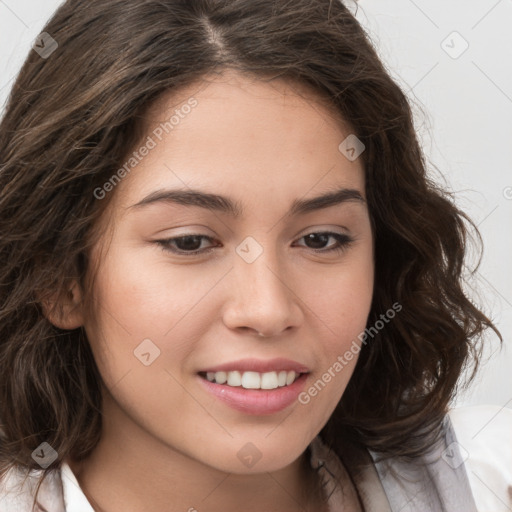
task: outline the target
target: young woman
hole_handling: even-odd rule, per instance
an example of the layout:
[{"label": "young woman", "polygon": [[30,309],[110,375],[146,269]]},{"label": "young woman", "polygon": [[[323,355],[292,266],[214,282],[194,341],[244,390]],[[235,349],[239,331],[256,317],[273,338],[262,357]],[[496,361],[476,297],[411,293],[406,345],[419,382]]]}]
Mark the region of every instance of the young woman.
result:
[{"label": "young woman", "polygon": [[463,368],[477,362],[482,332],[495,326],[465,295],[461,276],[470,221],[428,177],[406,97],[387,74],[359,24],[341,2],[325,0],[67,0],[48,23],[15,82],[0,128],[0,328],[1,510],[62,512],[175,511],[475,511],[487,506],[472,483],[480,449],[486,450],[484,484],[496,470],[494,512],[512,480],[506,452],[491,449],[493,439],[506,443],[503,431],[511,425],[510,414],[503,410],[473,439],[462,427],[472,416],[447,414]]}]

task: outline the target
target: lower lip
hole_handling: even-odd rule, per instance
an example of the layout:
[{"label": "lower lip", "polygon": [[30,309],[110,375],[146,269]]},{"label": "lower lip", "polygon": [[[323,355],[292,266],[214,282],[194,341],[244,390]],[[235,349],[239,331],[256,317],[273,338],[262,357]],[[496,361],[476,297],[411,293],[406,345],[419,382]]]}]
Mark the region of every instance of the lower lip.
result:
[{"label": "lower lip", "polygon": [[269,415],[282,411],[296,401],[305,384],[308,374],[301,374],[292,384],[270,390],[254,390],[214,383],[200,376],[198,376],[202,384],[207,390],[232,408],[244,413],[254,415]]}]

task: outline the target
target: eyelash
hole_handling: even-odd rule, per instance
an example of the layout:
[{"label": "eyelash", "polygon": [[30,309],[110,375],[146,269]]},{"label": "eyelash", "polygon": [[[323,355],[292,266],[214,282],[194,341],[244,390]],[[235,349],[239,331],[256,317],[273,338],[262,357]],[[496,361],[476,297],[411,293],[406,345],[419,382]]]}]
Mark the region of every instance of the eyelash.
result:
[{"label": "eyelash", "polygon": [[[192,257],[198,255],[209,254],[216,248],[214,247],[192,251],[184,251],[176,250],[171,248],[171,243],[180,240],[188,238],[197,238],[206,239],[210,241],[214,240],[213,238],[205,235],[195,234],[189,234],[163,240],[156,240],[155,242],[166,252],[170,252],[174,254],[181,255],[188,257]],[[328,249],[310,249],[316,253],[328,253],[335,252],[342,253],[356,240],[345,234],[327,231],[309,233],[301,237],[299,240],[307,237],[311,235],[326,235],[334,238],[338,241],[334,246]]]}]

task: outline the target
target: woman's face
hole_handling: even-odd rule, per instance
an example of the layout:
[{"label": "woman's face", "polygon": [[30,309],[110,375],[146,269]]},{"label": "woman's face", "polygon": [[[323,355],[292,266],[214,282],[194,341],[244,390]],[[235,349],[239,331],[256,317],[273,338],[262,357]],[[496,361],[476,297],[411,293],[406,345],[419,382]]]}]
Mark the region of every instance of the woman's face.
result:
[{"label": "woman's face", "polygon": [[[351,133],[311,96],[307,99],[298,94],[298,86],[281,81],[266,83],[231,73],[161,99],[149,113],[147,133],[127,167],[97,194],[115,194],[107,216],[114,233],[105,255],[96,246],[92,256],[100,262],[95,284],[94,315],[83,320],[106,390],[103,415],[131,436],[131,442],[174,451],[225,472],[244,473],[277,470],[297,459],[328,420],[345,389],[357,361],[359,335],[365,328],[373,291],[373,243],[361,159],[350,149],[352,140],[338,148]],[[312,199],[339,192],[333,200]],[[343,357],[348,350],[354,357]]]}]

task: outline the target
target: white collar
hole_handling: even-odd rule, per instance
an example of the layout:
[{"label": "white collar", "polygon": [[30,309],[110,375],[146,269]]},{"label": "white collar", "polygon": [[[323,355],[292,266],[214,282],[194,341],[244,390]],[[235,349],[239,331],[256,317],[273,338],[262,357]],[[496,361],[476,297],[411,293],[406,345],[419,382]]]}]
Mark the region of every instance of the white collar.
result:
[{"label": "white collar", "polygon": [[61,475],[65,508],[65,512],[94,512],[94,510],[84,494],[75,476],[68,463],[63,462],[61,466]]}]

